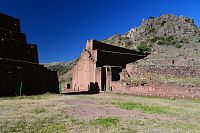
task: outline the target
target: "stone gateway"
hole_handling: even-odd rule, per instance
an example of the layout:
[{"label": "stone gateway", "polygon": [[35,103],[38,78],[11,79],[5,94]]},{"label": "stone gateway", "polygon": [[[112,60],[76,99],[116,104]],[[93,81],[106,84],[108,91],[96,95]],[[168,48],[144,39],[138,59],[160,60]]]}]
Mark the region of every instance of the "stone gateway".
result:
[{"label": "stone gateway", "polygon": [[147,54],[144,54],[136,51],[130,50],[112,45],[107,44],[94,40],[88,40],[86,44],[86,48],[84,50],[81,54],[81,56],[78,62],[74,68],[73,67],[72,84],[72,88],[76,91],[105,91],[112,90],[113,88],[113,82],[121,80],[120,79],[120,72],[127,66],[125,65],[129,63],[143,58],[147,56]]}]

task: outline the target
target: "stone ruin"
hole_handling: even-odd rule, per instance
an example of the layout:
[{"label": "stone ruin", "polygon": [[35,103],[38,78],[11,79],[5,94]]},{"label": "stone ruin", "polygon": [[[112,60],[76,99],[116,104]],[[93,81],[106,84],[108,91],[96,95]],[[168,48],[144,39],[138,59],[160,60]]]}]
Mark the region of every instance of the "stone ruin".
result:
[{"label": "stone ruin", "polygon": [[81,54],[81,56],[79,60],[73,69],[72,80],[72,89],[75,91],[108,91],[113,89],[112,85],[113,85],[115,81],[119,81],[120,79],[120,71],[121,73],[124,68],[126,68],[126,64],[130,63],[143,58],[147,56],[147,54],[144,54],[136,51],[130,50],[112,45],[107,44],[93,40],[88,40],[86,44],[86,48],[84,50]]},{"label": "stone ruin", "polygon": [[20,31],[20,20],[0,13],[0,96],[8,96],[19,95],[20,91],[20,87],[22,90],[22,94],[27,95],[40,94],[48,92],[56,93],[59,92],[57,73],[56,71],[52,71],[48,70],[44,66],[39,64],[38,58],[37,45],[33,44],[27,44],[26,35]]}]

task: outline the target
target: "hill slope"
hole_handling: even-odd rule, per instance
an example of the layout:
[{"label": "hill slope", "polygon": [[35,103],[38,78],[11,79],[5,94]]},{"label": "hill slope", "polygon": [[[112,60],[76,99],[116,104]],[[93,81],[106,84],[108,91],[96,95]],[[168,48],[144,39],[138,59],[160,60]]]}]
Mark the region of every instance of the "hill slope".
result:
[{"label": "hill slope", "polygon": [[70,83],[72,79],[72,69],[74,65],[75,65],[78,60],[77,58],[76,60],[75,60],[68,62],[56,62],[45,64],[44,66],[51,70],[55,70],[58,71],[58,75],[59,81],[66,82]]},{"label": "hill slope", "polygon": [[143,52],[147,51],[151,53],[145,60],[141,60],[142,63],[147,65],[152,64],[156,65],[159,64],[164,64],[162,65],[171,64],[173,61],[177,65],[200,65],[200,31],[195,24],[193,19],[188,18],[181,16],[180,17],[168,14],[167,15],[163,15],[157,18],[152,17],[148,20],[143,20],[141,26],[136,28],[131,29],[130,31],[123,35],[115,35],[102,41],[103,42],[123,47],[130,49],[137,49]]},{"label": "hill slope", "polygon": [[[181,16],[175,16],[170,14],[166,14],[161,16],[157,18],[152,17],[148,20],[142,20],[141,26],[132,29],[123,35],[115,35],[104,40],[102,42],[122,47],[130,49],[135,49],[142,52],[150,52],[150,55],[144,59],[140,60],[135,63],[130,64],[129,67],[133,67],[142,65],[143,66],[147,66],[151,67],[152,65],[158,67],[153,69],[160,70],[163,68],[158,66],[171,66],[169,65],[178,66],[184,66],[188,69],[183,68],[186,70],[191,70],[188,68],[195,66],[194,70],[200,66],[200,30],[195,24],[193,19],[188,18]],[[59,80],[64,81],[71,82],[71,68],[75,65],[77,60],[67,63],[54,63],[46,65],[49,69],[58,70]],[[199,81],[199,77],[193,79],[194,77],[191,79],[181,80],[181,81],[185,82],[189,80],[192,81]],[[157,79],[161,79],[160,75],[154,75]],[[140,73],[139,78],[147,76]],[[124,77],[129,77],[126,71]],[[174,72],[177,74],[181,76],[180,73]],[[181,79],[169,79],[172,80],[179,80]],[[167,78],[164,76],[164,81]],[[129,72],[130,75],[133,72]]]}]

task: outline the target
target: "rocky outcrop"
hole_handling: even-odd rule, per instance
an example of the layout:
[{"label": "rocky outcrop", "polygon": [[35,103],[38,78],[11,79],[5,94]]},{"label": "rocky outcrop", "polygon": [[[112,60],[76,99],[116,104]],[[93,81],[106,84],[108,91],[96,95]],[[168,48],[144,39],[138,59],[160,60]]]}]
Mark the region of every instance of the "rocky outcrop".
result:
[{"label": "rocky outcrop", "polygon": [[174,37],[178,41],[184,42],[182,41],[194,41],[194,40],[198,41],[200,35],[200,31],[195,24],[193,19],[181,16],[180,17],[169,14],[167,14],[161,16],[157,18],[152,17],[148,20],[142,20],[142,25],[136,28],[132,28],[130,31],[123,35],[115,35],[102,41],[104,42],[123,47],[127,47],[131,49],[137,48],[136,47],[136,45],[140,43],[142,41],[148,41],[148,39],[150,39],[155,36],[161,37],[166,36],[170,36]]},{"label": "rocky outcrop", "polygon": [[74,60],[69,62],[56,62],[45,64],[43,65],[46,67],[50,70],[57,71],[58,73],[59,82],[64,82],[71,83],[72,79],[72,69],[76,63],[79,59]]}]

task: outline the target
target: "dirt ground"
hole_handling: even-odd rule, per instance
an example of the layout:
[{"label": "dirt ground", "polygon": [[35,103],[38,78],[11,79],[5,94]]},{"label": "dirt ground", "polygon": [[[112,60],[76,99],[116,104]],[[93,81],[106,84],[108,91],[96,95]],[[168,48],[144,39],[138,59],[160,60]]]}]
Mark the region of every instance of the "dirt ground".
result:
[{"label": "dirt ground", "polygon": [[151,132],[166,133],[171,132],[186,133],[190,132],[195,133],[200,133],[200,99],[179,99],[173,100],[165,98],[137,97],[128,95],[110,94],[99,93],[101,94],[87,95],[61,95],[49,94],[37,96],[33,96],[0,98],[0,132],[34,132],[49,133],[53,132],[57,133],[74,132],[79,132],[92,133],[96,132],[119,133],[132,133],[136,132],[143,133],[153,133]]}]

